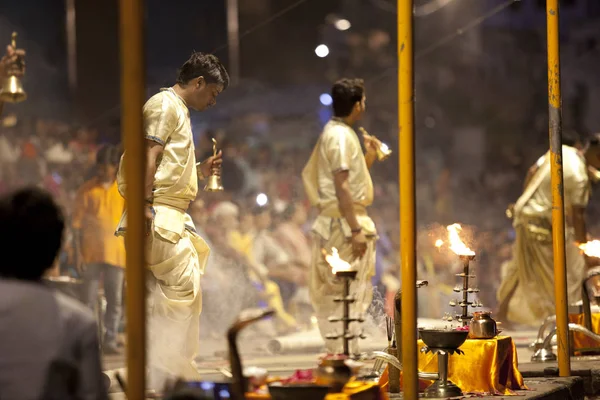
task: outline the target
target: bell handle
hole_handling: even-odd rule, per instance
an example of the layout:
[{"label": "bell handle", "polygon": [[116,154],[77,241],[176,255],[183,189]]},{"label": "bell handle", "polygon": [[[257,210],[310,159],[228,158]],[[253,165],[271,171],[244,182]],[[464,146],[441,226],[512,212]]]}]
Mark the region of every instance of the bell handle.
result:
[{"label": "bell handle", "polygon": [[[14,31],[11,36],[11,47],[13,48],[13,52],[17,50],[16,40],[18,35],[16,31]],[[20,68],[24,67],[23,66],[23,61],[21,57],[17,55],[17,59],[15,61],[16,65]]]},{"label": "bell handle", "polygon": [[217,142],[215,138],[212,138],[213,146],[213,157],[216,157],[217,153]]},{"label": "bell handle", "polygon": [[360,127],[358,128],[359,130],[362,134],[370,136],[376,139],[377,139],[377,137],[373,135],[372,135],[369,133],[368,132],[364,127]]}]

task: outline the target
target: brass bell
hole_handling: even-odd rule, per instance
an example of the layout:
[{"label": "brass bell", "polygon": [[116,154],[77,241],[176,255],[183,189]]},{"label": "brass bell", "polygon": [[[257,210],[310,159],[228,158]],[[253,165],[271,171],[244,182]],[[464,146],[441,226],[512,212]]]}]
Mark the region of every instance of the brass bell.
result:
[{"label": "brass bell", "polygon": [[[223,191],[224,189],[222,185],[220,175],[216,174],[216,169],[211,169],[211,175],[207,179],[207,183],[204,188],[204,191],[211,192]],[[216,140],[212,137],[213,145],[213,156],[217,156],[217,150],[216,146],[217,144]]]},{"label": "brass bell", "polygon": [[[387,144],[386,144],[382,142],[381,143],[379,147],[376,152],[378,161],[383,161],[390,157],[392,153],[392,151]],[[362,127],[359,127],[359,130],[364,134],[369,135],[367,131]]]},{"label": "brass bell", "polygon": [[[14,75],[10,75],[2,84],[2,87],[0,91],[0,100],[4,102],[14,103],[18,103],[27,99],[27,95],[23,88],[20,78]],[[13,32],[12,36],[11,45],[16,50],[16,41],[17,33]],[[17,62],[21,62],[21,60],[17,60]]]},{"label": "brass bell", "polygon": [[392,151],[383,141],[377,150],[377,155],[378,161],[383,161],[390,157],[392,153]]},{"label": "brass bell", "polygon": [[204,187],[204,191],[211,192],[219,191],[223,191],[224,189],[221,183],[221,179],[219,175],[212,174],[208,177],[206,186]]},{"label": "brass bell", "polygon": [[0,100],[4,102],[14,103],[18,103],[26,100],[27,96],[26,92],[23,89],[21,81],[19,78],[13,75],[4,80],[0,94]]}]

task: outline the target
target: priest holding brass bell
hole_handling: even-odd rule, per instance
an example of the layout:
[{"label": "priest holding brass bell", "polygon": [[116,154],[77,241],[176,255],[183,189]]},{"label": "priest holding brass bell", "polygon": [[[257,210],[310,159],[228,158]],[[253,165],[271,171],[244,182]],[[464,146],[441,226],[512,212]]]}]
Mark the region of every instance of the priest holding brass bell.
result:
[{"label": "priest holding brass bell", "polygon": [[[229,85],[229,75],[218,58],[210,54],[194,52],[180,68],[174,85],[163,89],[148,100],[142,108],[147,159],[145,185],[145,212],[147,228],[146,260],[149,273],[147,279],[149,306],[147,326],[148,330],[149,388],[161,391],[167,379],[200,380],[195,364],[199,346],[199,328],[202,300],[201,277],[207,264],[210,249],[198,232],[191,217],[187,212],[190,203],[195,200],[198,193],[199,180],[203,180],[217,190],[220,186],[221,153],[213,141],[213,154],[204,161],[197,164],[190,115],[190,110],[201,112],[215,105],[217,96]],[[124,153],[117,178],[120,193],[124,195],[127,182],[123,173],[130,159]],[[127,235],[127,219],[124,213],[116,233]]]},{"label": "priest holding brass bell", "polygon": [[2,86],[0,90],[0,115],[2,112],[3,104],[6,102],[19,102],[25,100],[26,95],[22,87],[20,78],[24,75],[25,69],[25,64],[23,60],[25,54],[24,50],[16,48],[16,33],[13,33],[11,44],[6,47],[6,52],[0,60],[0,79],[2,83]]}]

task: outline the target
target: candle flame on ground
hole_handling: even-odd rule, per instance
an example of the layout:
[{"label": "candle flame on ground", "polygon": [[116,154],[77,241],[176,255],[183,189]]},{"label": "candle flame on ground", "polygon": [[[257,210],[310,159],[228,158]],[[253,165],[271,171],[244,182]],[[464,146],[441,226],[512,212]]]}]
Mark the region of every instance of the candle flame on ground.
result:
[{"label": "candle flame on ground", "polygon": [[[456,254],[462,256],[474,256],[475,252],[468,247],[461,239],[459,233],[462,229],[460,224],[455,223],[451,225],[447,226],[448,234],[449,246],[452,251]],[[438,238],[435,243],[436,248],[440,248],[444,243],[444,241]]]},{"label": "candle flame on ground", "polygon": [[348,271],[352,269],[350,264],[339,257],[339,253],[336,247],[332,247],[332,254],[327,254],[326,250],[322,249],[323,254],[327,262],[332,268],[332,273],[335,274],[340,271]]},{"label": "candle flame on ground", "polygon": [[600,258],[600,240],[593,240],[585,243],[583,243],[578,246],[587,256],[592,257]]}]

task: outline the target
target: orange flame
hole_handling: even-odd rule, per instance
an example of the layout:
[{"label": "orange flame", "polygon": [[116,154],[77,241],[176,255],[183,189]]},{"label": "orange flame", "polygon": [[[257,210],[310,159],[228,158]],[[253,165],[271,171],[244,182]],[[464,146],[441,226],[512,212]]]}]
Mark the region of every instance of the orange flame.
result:
[{"label": "orange flame", "polygon": [[328,264],[332,267],[332,273],[335,274],[339,271],[348,271],[352,269],[350,264],[339,257],[339,253],[337,248],[333,247],[331,255],[327,254],[324,248],[322,251]]},{"label": "orange flame", "polygon": [[462,229],[460,224],[455,223],[451,225],[447,226],[447,228],[449,235],[450,248],[455,254],[463,256],[474,256],[475,252],[465,245],[465,244],[461,239],[459,233]]},{"label": "orange flame", "polygon": [[583,243],[578,246],[587,256],[592,257],[600,258],[600,240],[593,240],[585,243]]}]

